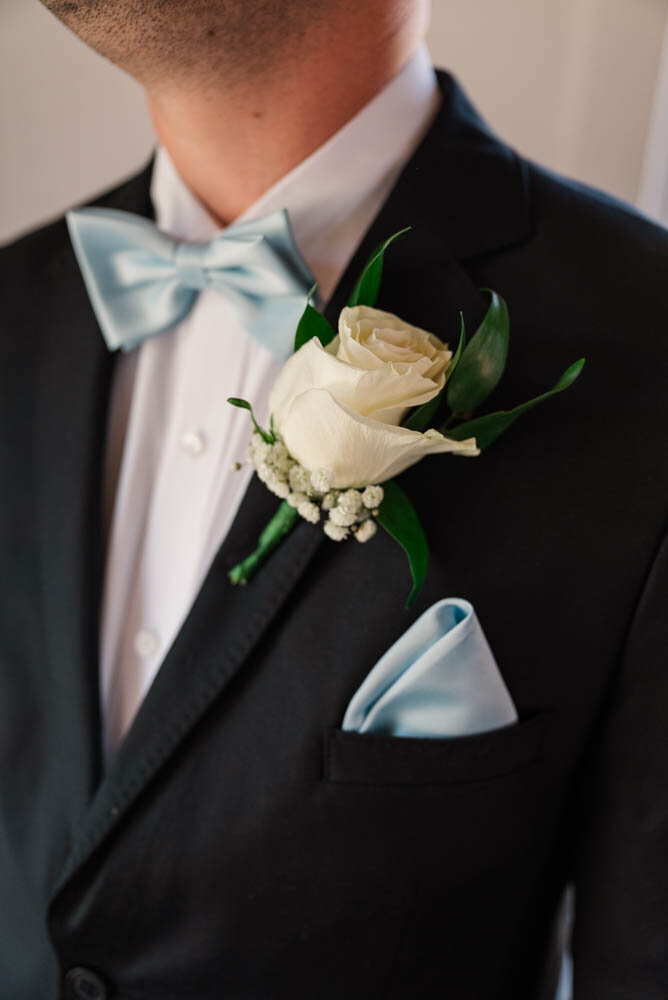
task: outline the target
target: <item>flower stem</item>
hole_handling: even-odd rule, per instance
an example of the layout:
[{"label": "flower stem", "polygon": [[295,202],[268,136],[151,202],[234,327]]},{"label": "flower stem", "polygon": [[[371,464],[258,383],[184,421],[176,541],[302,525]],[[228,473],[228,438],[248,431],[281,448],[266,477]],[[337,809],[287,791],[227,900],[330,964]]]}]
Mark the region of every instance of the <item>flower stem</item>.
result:
[{"label": "flower stem", "polygon": [[292,529],[299,518],[298,511],[283,501],[273,517],[260,536],[257,548],[247,557],[231,569],[228,574],[230,581],[234,584],[245,585],[270,554]]}]

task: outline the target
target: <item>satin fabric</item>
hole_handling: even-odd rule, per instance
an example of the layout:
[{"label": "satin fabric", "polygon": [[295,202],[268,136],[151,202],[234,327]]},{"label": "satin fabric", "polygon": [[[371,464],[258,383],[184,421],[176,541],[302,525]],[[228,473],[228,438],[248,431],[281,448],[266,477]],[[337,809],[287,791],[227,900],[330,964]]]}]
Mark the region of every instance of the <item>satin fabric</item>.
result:
[{"label": "satin fabric", "polygon": [[234,224],[207,243],[189,243],[172,239],[144,218],[113,209],[87,208],[68,213],[67,222],[72,242],[96,316],[109,349],[129,351],[147,338],[175,326],[190,312],[201,290],[211,288],[218,290],[237,308],[242,326],[275,356],[285,360],[293,351],[295,331],[314,281],[296,246],[286,211],[277,211],[267,217]]},{"label": "satin fabric", "polygon": [[342,729],[402,737],[434,738],[466,735],[507,726],[518,720],[518,715],[472,605],[465,600],[453,598],[442,600],[431,606],[386,653],[367,676],[347,707]]}]

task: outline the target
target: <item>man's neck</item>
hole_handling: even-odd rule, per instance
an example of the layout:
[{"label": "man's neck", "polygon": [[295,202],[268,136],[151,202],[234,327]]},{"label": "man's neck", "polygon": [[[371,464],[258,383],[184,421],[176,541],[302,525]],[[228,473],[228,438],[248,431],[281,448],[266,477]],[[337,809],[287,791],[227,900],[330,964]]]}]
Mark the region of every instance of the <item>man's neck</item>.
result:
[{"label": "man's neck", "polygon": [[214,217],[223,225],[232,222],[283,176],[314,151],[348,121],[392,79],[410,57],[422,37],[423,21],[414,17],[397,23],[376,26],[375,31],[351,32],[350,18],[346,22],[346,33],[332,33],[325,39],[305,39],[290,64],[273,67],[271,73],[240,86],[213,86],[191,91],[148,93],[149,106],[159,140],[164,145],[183,180]]}]

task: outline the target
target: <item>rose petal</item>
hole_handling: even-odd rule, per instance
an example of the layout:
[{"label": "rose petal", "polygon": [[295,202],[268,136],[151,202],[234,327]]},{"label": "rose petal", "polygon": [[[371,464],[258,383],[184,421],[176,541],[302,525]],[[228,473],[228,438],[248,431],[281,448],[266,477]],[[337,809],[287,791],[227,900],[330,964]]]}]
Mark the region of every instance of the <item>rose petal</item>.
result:
[{"label": "rose petal", "polygon": [[338,341],[336,351],[338,357],[358,367],[375,369],[387,362],[414,363],[422,359],[429,359],[432,368],[427,367],[428,376],[437,379],[445,370],[452,356],[446,345],[431,333],[409,324],[396,315],[365,306],[343,308],[340,316]]},{"label": "rose petal", "polygon": [[291,455],[307,469],[327,468],[332,474],[332,487],[339,489],[382,483],[416,463],[428,454],[449,452],[470,456],[480,454],[473,439],[454,441],[431,429],[423,434],[357,415],[338,402],[328,390],[310,389],[297,396],[287,408],[282,431],[285,443]]},{"label": "rose petal", "polygon": [[423,370],[432,368],[428,358],[422,358],[414,365],[394,365],[386,363],[376,370],[358,368],[332,356],[315,337],[289,359],[281,370],[270,395],[270,408],[276,428],[282,435],[286,409],[295,397],[311,388],[325,388],[349,410],[388,423],[399,424],[408,409],[430,401],[443,387],[445,376],[441,373],[437,380],[424,377]]}]

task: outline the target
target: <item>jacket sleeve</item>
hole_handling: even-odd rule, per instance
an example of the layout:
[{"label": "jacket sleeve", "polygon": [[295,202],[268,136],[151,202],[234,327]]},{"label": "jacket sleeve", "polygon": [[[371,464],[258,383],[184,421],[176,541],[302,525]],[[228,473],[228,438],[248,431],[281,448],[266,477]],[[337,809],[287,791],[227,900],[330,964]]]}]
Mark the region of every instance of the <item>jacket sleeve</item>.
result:
[{"label": "jacket sleeve", "polygon": [[668,532],[660,545],[641,594],[627,638],[622,661],[589,762],[580,800],[581,834],[575,855],[576,915],[573,942],[576,1000],[664,1000],[668,995]]}]

